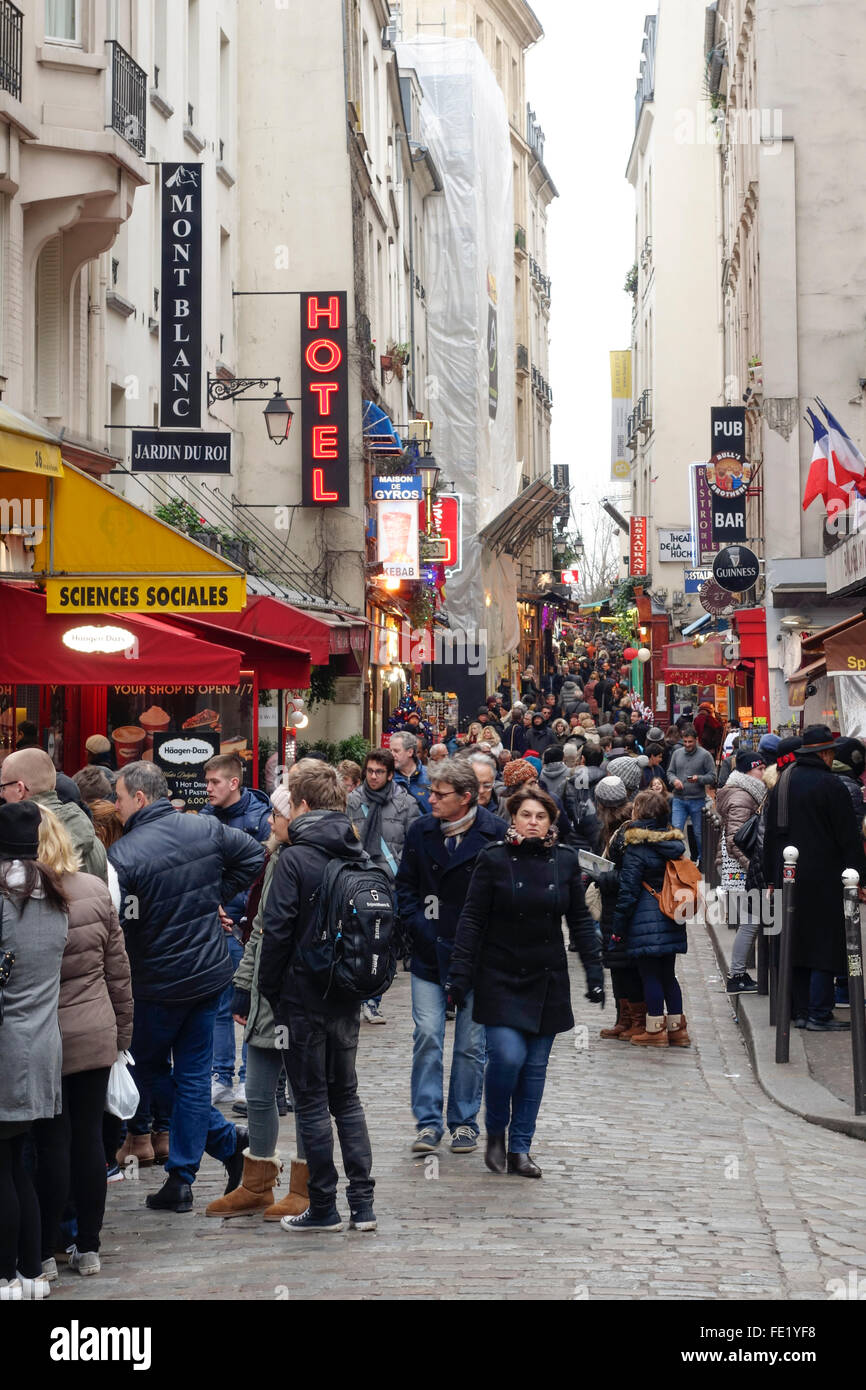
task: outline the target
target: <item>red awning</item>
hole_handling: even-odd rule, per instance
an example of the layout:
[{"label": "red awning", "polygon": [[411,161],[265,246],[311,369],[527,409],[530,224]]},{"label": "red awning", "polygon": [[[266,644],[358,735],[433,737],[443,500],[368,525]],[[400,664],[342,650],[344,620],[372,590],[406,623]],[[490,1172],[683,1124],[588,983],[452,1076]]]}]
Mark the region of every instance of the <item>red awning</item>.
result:
[{"label": "red awning", "polygon": [[279,598],[259,595],[248,595],[247,606],[242,612],[220,614],[218,620],[221,625],[243,632],[296,646],[308,652],[313,664],[327,664],[331,655],[362,649],[366,646],[368,622],[361,616],[341,613],[337,611],[321,614],[308,613]]},{"label": "red awning", "polygon": [[[70,615],[47,614],[44,594],[4,582],[0,587],[0,684],[52,684],[88,685],[194,683],[238,685],[240,678],[241,659],[237,649],[187,635],[165,622],[142,614],[101,615],[97,623]],[[84,626],[115,626],[130,631],[137,640],[131,654],[82,653],[71,650],[62,640],[65,632]]]},{"label": "red awning", "polygon": [[265,689],[307,689],[310,685],[310,654],[303,648],[236,630],[222,623],[222,614],[216,621],[197,616],[182,614],[160,619],[180,632],[220,643],[239,652],[242,666],[255,666],[259,687]]}]

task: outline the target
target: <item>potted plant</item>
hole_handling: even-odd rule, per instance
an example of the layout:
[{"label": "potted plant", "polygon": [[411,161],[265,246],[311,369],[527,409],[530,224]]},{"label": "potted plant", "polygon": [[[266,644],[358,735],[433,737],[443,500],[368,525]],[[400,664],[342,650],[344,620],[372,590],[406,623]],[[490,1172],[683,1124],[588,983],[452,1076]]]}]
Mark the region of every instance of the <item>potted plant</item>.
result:
[{"label": "potted plant", "polygon": [[402,380],[405,367],[409,361],[410,351],[410,343],[396,342],[390,341],[386,350],[386,356],[391,365],[386,369],[384,365],[386,358],[382,357],[383,370],[391,370],[398,380]]},{"label": "potted plant", "polygon": [[630,294],[636,298],[638,290],[638,266],[636,262],[629,271],[623,288],[625,292]]}]

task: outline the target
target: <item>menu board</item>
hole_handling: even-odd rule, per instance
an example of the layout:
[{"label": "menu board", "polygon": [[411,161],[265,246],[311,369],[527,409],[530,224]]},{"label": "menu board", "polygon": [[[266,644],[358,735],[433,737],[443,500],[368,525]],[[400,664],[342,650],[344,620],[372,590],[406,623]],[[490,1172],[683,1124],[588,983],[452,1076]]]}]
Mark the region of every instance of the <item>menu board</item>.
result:
[{"label": "menu board", "polygon": [[173,772],[171,764],[156,758],[157,745],[167,736],[198,740],[212,747],[212,753],[236,753],[242,761],[245,785],[252,785],[253,757],[253,716],[254,684],[251,678],[236,685],[115,685],[108,688],[108,736],[112,743],[114,764],[120,769],[127,763],[139,760],[158,761],[167,775],[180,776],[178,764]]},{"label": "menu board", "polygon": [[169,786],[169,798],[177,811],[198,811],[208,803],[207,790],[204,778],[204,766],[219,750],[219,735],[211,730],[185,732],[181,734],[159,733],[154,735],[153,760],[164,772]]}]

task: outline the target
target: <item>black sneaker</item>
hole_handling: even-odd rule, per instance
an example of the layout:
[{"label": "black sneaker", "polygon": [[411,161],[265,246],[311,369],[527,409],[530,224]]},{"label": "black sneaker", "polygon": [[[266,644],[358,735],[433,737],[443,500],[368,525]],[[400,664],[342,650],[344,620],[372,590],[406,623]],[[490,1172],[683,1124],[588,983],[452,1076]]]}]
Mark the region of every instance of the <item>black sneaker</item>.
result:
[{"label": "black sneaker", "polygon": [[238,1100],[233,1103],[231,1108],[233,1113],[242,1117],[247,1117],[248,1113],[247,1102]]},{"label": "black sneaker", "polygon": [[172,1211],[176,1213],[185,1213],[191,1210],[193,1203],[193,1197],[191,1185],[177,1178],[174,1173],[170,1173],[160,1189],[156,1192],[148,1195],[146,1199],[146,1205],[150,1210]]},{"label": "black sneaker", "polygon": [[834,1018],[820,1022],[809,1019],[805,1025],[806,1031],[819,1032],[827,1032],[850,1031],[851,1025],[849,1021],[844,1021]]},{"label": "black sneaker", "polygon": [[350,1212],[349,1229],[364,1232],[375,1232],[377,1228],[377,1223],[373,1208],[369,1206]]},{"label": "black sneaker", "polygon": [[792,1026],[799,1030],[805,1029],[807,1025],[807,1021],[806,1017],[795,1017],[792,1021]]},{"label": "black sneaker", "polygon": [[727,993],[733,995],[745,992],[757,992],[757,983],[749,976],[747,972],[742,972],[736,975],[729,976],[727,980],[726,989]]},{"label": "black sneaker", "polygon": [[282,1228],[287,1231],[299,1233],[308,1232],[340,1232],[343,1228],[342,1220],[335,1206],[329,1213],[314,1213],[310,1207],[302,1214],[294,1217],[288,1216],[282,1218],[280,1223]]},{"label": "black sneaker", "polygon": [[227,1173],[227,1183],[223,1195],[228,1195],[240,1185],[243,1172],[243,1154],[249,1143],[249,1132],[245,1127],[236,1126],[236,1146],[235,1151],[224,1163]]}]

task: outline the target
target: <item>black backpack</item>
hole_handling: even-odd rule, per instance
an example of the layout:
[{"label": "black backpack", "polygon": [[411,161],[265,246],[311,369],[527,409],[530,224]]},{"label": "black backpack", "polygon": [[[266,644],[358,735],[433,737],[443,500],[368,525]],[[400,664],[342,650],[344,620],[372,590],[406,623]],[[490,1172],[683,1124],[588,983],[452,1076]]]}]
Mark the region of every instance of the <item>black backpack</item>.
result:
[{"label": "black backpack", "polygon": [[328,862],[317,897],[315,919],[303,954],[305,970],[312,978],[324,999],[358,1003],[383,993],[391,986],[396,970],[397,915],[393,880],[365,854],[363,858],[350,860],[333,859]]}]

